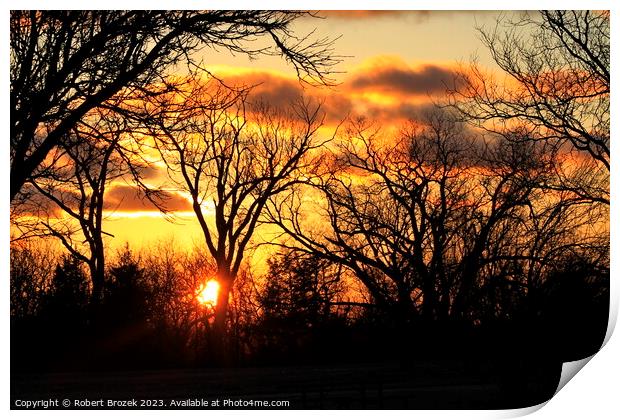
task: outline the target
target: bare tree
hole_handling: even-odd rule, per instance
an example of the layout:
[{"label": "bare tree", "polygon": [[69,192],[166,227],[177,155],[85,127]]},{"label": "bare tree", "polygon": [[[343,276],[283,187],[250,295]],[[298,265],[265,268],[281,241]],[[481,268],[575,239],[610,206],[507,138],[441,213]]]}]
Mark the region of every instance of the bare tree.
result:
[{"label": "bare tree", "polygon": [[[29,235],[50,236],[57,238],[73,257],[87,264],[90,272],[93,301],[99,301],[103,293],[105,274],[105,249],[104,236],[108,235],[103,228],[105,205],[104,199],[107,187],[113,182],[131,173],[121,154],[126,158],[129,154],[123,152],[122,142],[126,133],[126,125],[121,117],[110,112],[100,112],[89,116],[89,125],[80,123],[62,141],[62,146],[54,149],[43,171],[46,175],[29,181],[28,185],[33,195],[23,203],[27,213],[23,220],[16,220],[17,228],[28,226]],[[139,166],[134,161],[134,169]]]},{"label": "bare tree", "polygon": [[144,257],[145,276],[151,295],[149,302],[150,321],[163,341],[170,346],[171,357],[176,358],[188,350],[195,357],[201,350],[210,327],[214,312],[211,305],[198,304],[197,297],[206,279],[214,276],[216,269],[214,261],[203,248],[197,246],[191,250],[181,249],[171,240],[155,244]]},{"label": "bare tree", "polygon": [[543,141],[570,146],[564,150],[575,150],[574,156],[555,167],[560,183],[546,186],[553,190],[566,189],[585,200],[609,204],[610,134],[610,37],[608,12],[578,11],[542,11],[538,17],[526,12],[519,20],[500,19],[493,30],[480,30],[482,39],[497,64],[509,77],[502,83],[475,63],[461,71],[452,90],[452,105],[458,109],[467,120],[487,130],[501,132],[515,126],[526,126],[530,131],[529,137],[535,141]]},{"label": "bare tree", "polygon": [[345,290],[342,278],[342,266],[310,254],[293,251],[285,251],[272,256],[268,261],[269,270],[265,277],[265,281],[258,297],[260,302],[263,320],[270,321],[283,321],[297,328],[311,328],[337,317],[337,311],[343,300]]},{"label": "bare tree", "polygon": [[[10,101],[11,105],[11,201],[15,198],[29,178],[37,176],[38,168],[60,143],[90,111],[105,104],[112,97],[130,97],[136,92],[149,92],[153,86],[166,80],[167,73],[183,62],[192,68],[202,65],[194,54],[206,45],[254,57],[260,55],[280,55],[293,66],[301,78],[312,83],[329,83],[331,68],[340,61],[332,52],[332,40],[326,38],[312,39],[308,36],[297,36],[291,29],[291,23],[308,12],[252,11],[11,11]],[[269,39],[271,43],[258,46],[251,42],[261,37]]]},{"label": "bare tree", "polygon": [[450,218],[457,216],[448,212],[447,206],[457,209],[464,199],[468,186],[462,181],[461,172],[470,159],[467,155],[472,143],[460,134],[454,125],[437,115],[433,123],[425,131],[412,126],[410,131],[405,131],[397,142],[382,139],[377,132],[362,121],[352,125],[336,156],[334,171],[317,186],[325,201],[328,228],[313,232],[303,223],[304,213],[299,197],[291,197],[286,207],[282,206],[270,214],[274,222],[295,239],[298,246],[329,259],[340,263],[352,270],[368,290],[376,304],[385,309],[394,310],[397,318],[405,319],[416,313],[432,318],[437,317],[440,289],[449,278],[445,271],[440,274],[447,240],[446,233]]},{"label": "bare tree", "polygon": [[46,243],[40,241],[36,243],[28,242],[17,244],[12,244],[10,252],[10,283],[11,287],[10,300],[10,313],[12,319],[23,319],[39,314],[41,307],[42,299],[51,286],[53,274],[50,269],[56,264],[59,259],[56,251]]},{"label": "bare tree", "polygon": [[262,219],[266,204],[302,181],[321,158],[312,154],[323,145],[317,133],[322,124],[324,116],[319,107],[301,101],[287,113],[261,106],[246,111],[245,91],[233,91],[214,81],[206,82],[195,79],[188,85],[192,89],[177,92],[166,99],[159,97],[156,102],[145,106],[146,124],[168,169],[171,180],[177,188],[190,194],[194,212],[202,230],[207,248],[217,265],[217,279],[220,285],[214,322],[217,334],[222,334],[226,325],[229,297],[247,249]]},{"label": "bare tree", "polygon": [[[498,290],[515,288],[522,297],[539,282],[544,271],[562,253],[592,243],[592,236],[576,234],[587,223],[597,223],[587,213],[586,207],[569,205],[574,198],[569,193],[546,196],[541,186],[554,178],[552,167],[556,150],[543,143],[527,141],[523,132],[515,131],[510,139],[496,136],[485,141],[468,131],[448,114],[439,112],[427,116],[424,123],[416,122],[403,131],[398,141],[382,138],[378,132],[364,124],[353,125],[334,157],[336,163],[331,173],[314,186],[322,197],[312,210],[302,195],[290,195],[288,201],[270,211],[270,218],[293,239],[282,246],[307,251],[348,267],[366,288],[376,304],[404,321],[420,315],[426,320],[449,319],[479,320],[489,312],[509,310],[508,305],[482,310],[486,299]],[[317,227],[308,224],[308,214],[322,210],[329,222]]]}]

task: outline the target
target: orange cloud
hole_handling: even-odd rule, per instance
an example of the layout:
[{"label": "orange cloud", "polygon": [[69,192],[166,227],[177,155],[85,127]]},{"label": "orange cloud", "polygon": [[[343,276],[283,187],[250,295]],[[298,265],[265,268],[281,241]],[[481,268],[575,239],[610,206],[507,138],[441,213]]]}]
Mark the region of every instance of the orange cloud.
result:
[{"label": "orange cloud", "polygon": [[446,92],[446,87],[453,83],[455,73],[452,68],[433,65],[426,65],[415,68],[399,63],[393,65],[387,65],[381,64],[364,69],[353,74],[347,81],[349,88],[353,90],[370,91],[386,93],[397,96],[412,95],[425,95],[442,94]]},{"label": "orange cloud", "polygon": [[329,88],[320,88],[304,86],[296,79],[268,72],[241,72],[237,74],[230,73],[222,77],[226,84],[233,86],[252,86],[248,99],[251,104],[263,103],[271,106],[276,110],[285,110],[290,108],[291,104],[301,99],[309,100],[316,103],[321,103],[326,116],[326,124],[337,124],[345,118],[352,111],[352,104],[349,97]]},{"label": "orange cloud", "polygon": [[214,73],[228,85],[252,87],[248,99],[250,103],[264,103],[273,107],[275,112],[289,108],[291,103],[303,98],[310,101],[322,103],[326,118],[326,124],[333,126],[352,115],[364,115],[384,125],[399,126],[404,120],[417,119],[420,114],[432,107],[431,98],[444,95],[447,87],[454,84],[455,67],[448,65],[424,64],[414,66],[397,57],[375,57],[347,74],[340,85],[334,88],[319,88],[302,85],[296,78],[278,73],[252,70],[243,68],[223,67]]},{"label": "orange cloud", "polygon": [[416,120],[420,119],[420,116],[434,110],[434,106],[430,103],[417,104],[405,103],[393,104],[395,105],[385,106],[370,105],[366,108],[365,113],[374,120],[380,121],[384,123],[387,122],[401,123],[407,120]]},{"label": "orange cloud", "polygon": [[[125,185],[116,185],[109,188],[106,197],[105,206],[106,210],[113,210],[125,212],[142,211],[158,211],[157,207],[151,202],[143,196],[135,186]],[[172,212],[191,211],[193,206],[183,197],[172,192],[165,192],[163,200],[160,201],[168,211]]]}]

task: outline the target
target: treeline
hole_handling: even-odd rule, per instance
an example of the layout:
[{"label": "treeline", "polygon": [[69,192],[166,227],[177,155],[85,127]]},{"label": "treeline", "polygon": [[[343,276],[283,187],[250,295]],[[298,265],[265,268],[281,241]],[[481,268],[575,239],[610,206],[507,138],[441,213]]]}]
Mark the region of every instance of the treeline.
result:
[{"label": "treeline", "polygon": [[[214,308],[197,300],[201,286],[216,273],[213,261],[198,250],[181,252],[171,243],[162,243],[138,254],[127,248],[119,252],[106,271],[106,280],[102,298],[95,307],[92,303],[92,287],[84,263],[69,255],[58,255],[48,249],[23,247],[13,249],[11,255],[11,307],[13,368],[17,370],[58,369],[160,368],[167,367],[209,366],[223,362],[214,358],[214,345],[210,340],[221,339],[213,333]],[[333,265],[309,256],[284,254],[269,261],[269,273],[257,283],[249,270],[243,269],[231,296],[227,341],[227,364],[285,363],[326,361],[346,351],[341,335],[364,317],[360,312],[354,316],[349,303],[341,304],[345,291],[344,281]]]},{"label": "treeline", "polygon": [[127,248],[119,252],[106,271],[106,286],[101,300],[95,307],[91,303],[92,286],[83,263],[71,256],[61,256],[35,248],[13,249],[11,255],[11,332],[12,368],[16,371],[58,370],[137,369],[145,368],[274,365],[396,360],[402,363],[425,358],[464,358],[507,361],[514,357],[529,359],[576,359],[597,350],[605,333],[609,302],[608,275],[605,269],[584,258],[565,261],[547,272],[532,297],[513,289],[504,294],[496,289],[495,302],[503,302],[489,312],[487,296],[471,306],[484,316],[471,323],[454,320],[428,320],[412,311],[403,318],[395,298],[391,305],[378,304],[341,265],[319,257],[294,251],[283,252],[269,259],[267,273],[259,280],[244,268],[231,295],[226,340],[226,359],[216,357],[219,346],[211,342],[222,338],[213,331],[214,309],[196,300],[200,286],[216,272],[213,261],[198,250],[182,252],[170,241],[136,254]]}]

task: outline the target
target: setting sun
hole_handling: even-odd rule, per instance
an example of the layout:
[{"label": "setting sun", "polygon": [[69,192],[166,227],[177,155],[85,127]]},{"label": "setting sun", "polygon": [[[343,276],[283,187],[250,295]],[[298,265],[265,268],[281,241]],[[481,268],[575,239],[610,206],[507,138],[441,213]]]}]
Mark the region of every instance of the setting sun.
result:
[{"label": "setting sun", "polygon": [[215,306],[217,302],[217,298],[220,286],[216,280],[209,280],[203,285],[198,289],[197,300],[202,304],[208,306]]}]

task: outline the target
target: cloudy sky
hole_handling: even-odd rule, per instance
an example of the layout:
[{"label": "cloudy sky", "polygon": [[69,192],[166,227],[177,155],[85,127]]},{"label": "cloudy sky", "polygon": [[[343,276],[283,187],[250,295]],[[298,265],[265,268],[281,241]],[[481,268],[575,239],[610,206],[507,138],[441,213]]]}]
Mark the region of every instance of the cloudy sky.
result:
[{"label": "cloudy sky", "polygon": [[[284,106],[290,101],[303,96],[323,101],[328,125],[335,126],[349,115],[363,115],[375,121],[387,130],[396,129],[439,98],[445,91],[445,86],[451,82],[453,71],[461,64],[466,63],[475,56],[482,65],[492,68],[493,64],[486,50],[479,40],[476,27],[492,27],[501,12],[414,11],[410,12],[385,11],[381,12],[347,11],[318,12],[324,19],[305,18],[297,22],[294,29],[301,36],[316,29],[314,36],[336,38],[335,53],[344,57],[334,77],[338,83],[333,87],[311,88],[299,83],[292,69],[279,57],[265,57],[252,61],[243,56],[233,56],[225,51],[203,50],[206,68],[230,85],[256,85],[251,95],[253,100],[259,99],[277,106]],[[109,243],[114,248],[127,242],[137,247],[173,237],[181,244],[200,243],[202,234],[194,218],[189,201],[180,193],[172,193],[167,205],[174,216],[174,224],[167,220],[149,203],[138,198],[130,186],[116,185],[109,189],[107,200],[109,210],[105,230],[115,236]],[[155,185],[165,178],[165,173],[153,167],[146,178]]]}]

